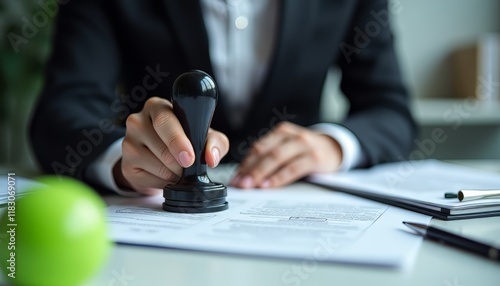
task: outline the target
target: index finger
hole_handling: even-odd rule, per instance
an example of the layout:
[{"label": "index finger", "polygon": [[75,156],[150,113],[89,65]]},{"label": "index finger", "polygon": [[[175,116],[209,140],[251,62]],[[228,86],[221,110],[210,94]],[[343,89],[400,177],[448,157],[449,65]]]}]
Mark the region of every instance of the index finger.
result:
[{"label": "index finger", "polygon": [[147,100],[145,107],[148,111],[152,125],[155,131],[167,147],[176,160],[182,167],[187,168],[193,164],[195,156],[192,144],[187,137],[179,121],[173,111],[172,104],[167,100],[158,98],[157,100]]}]

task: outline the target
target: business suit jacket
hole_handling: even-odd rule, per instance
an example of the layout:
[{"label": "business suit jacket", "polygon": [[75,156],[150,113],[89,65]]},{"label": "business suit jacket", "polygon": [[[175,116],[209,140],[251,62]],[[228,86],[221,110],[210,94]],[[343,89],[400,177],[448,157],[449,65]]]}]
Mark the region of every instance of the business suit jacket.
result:
[{"label": "business suit jacket", "polygon": [[[32,120],[31,132],[32,146],[44,171],[83,178],[85,168],[113,142],[125,134],[124,121],[129,114],[140,111],[145,101],[151,96],[170,97],[172,83],[179,74],[191,69],[201,69],[213,75],[208,49],[208,40],[198,0],[129,1],[123,0],[73,0],[61,6],[57,21],[52,56],[47,67],[45,86]],[[233,127],[225,109],[225,95],[220,93],[219,104],[212,122],[212,127],[225,133],[231,140],[231,150],[226,160],[240,160],[252,142],[280,121],[286,120],[305,126],[319,123],[320,97],[325,76],[329,67],[338,66],[342,72],[341,88],[350,102],[350,111],[342,124],[353,132],[361,143],[367,166],[405,157],[412,146],[415,127],[408,109],[408,96],[402,82],[393,46],[391,31],[383,21],[387,11],[387,0],[287,0],[281,2],[274,54],[266,80],[256,96],[243,126]]]}]

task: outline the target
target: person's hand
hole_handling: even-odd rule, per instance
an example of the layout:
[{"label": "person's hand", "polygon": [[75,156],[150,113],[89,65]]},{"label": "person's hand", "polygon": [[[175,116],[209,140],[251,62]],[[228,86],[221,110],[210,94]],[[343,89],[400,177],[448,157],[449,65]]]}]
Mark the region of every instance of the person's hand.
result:
[{"label": "person's hand", "polygon": [[342,153],[340,145],[332,138],[328,136],[288,122],[282,122],[276,126],[273,130],[254,143],[248,155],[242,162],[236,175],[231,184],[237,187],[244,188],[268,188],[277,187],[289,184],[299,179],[312,173],[336,171],[339,167],[342,160]]},{"label": "person's hand", "polygon": [[[195,157],[194,150],[181,125],[174,113],[172,105],[169,101],[156,97],[147,100],[142,111],[128,116],[126,123],[126,133],[122,145],[122,157],[113,169],[115,181],[120,188],[131,189],[143,194],[152,195],[159,193],[164,186],[168,183],[176,182],[182,174],[182,169],[190,166],[194,163]],[[229,149],[229,140],[223,133],[210,129],[208,132],[205,153],[205,159],[209,168],[217,166],[221,158],[226,155]]]}]

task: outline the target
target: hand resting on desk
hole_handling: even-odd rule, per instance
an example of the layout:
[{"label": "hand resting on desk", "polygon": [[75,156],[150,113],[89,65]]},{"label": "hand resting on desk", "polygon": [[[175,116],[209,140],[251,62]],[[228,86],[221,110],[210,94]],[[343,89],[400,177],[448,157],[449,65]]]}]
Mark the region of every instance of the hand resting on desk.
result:
[{"label": "hand resting on desk", "polygon": [[254,143],[249,153],[243,161],[240,166],[237,176],[233,179],[232,184],[238,187],[245,188],[268,188],[277,187],[289,184],[303,177],[312,173],[327,172],[332,172],[338,169],[342,160],[342,151],[338,142],[332,138],[321,133],[287,122],[281,122],[274,129]]}]

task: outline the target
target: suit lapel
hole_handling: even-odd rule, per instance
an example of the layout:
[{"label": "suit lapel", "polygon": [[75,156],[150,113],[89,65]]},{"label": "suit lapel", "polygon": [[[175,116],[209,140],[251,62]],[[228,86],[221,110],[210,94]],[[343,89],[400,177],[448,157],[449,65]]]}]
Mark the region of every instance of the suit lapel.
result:
[{"label": "suit lapel", "polygon": [[[294,41],[300,38],[301,26],[303,23],[305,15],[310,15],[307,9],[311,6],[306,3],[302,4],[304,0],[281,0],[278,24],[278,30],[272,59],[267,76],[259,94],[256,99],[247,116],[258,114],[261,108],[267,108],[265,103],[272,104],[265,98],[272,94],[272,97],[285,96],[277,94],[277,90],[280,84],[285,84],[283,77],[284,72],[287,68],[287,62],[293,60],[293,56],[296,54],[294,50],[299,45],[294,45]],[[191,68],[201,69],[214,76],[209,54],[208,38],[203,20],[201,8],[199,0],[163,0],[166,11],[172,26],[182,48],[185,53]],[[213,119],[227,125],[224,119],[220,118],[221,114],[217,112]],[[224,104],[223,98],[219,98],[219,104]]]},{"label": "suit lapel", "polygon": [[175,34],[178,39],[182,49],[185,54],[191,69],[200,69],[208,73],[213,76],[212,68],[209,56],[208,39],[204,23],[200,4],[198,0],[164,0],[164,5]]},{"label": "suit lapel", "polygon": [[277,37],[274,48],[272,59],[267,76],[250,114],[260,111],[257,109],[264,107],[261,103],[266,102],[265,97],[272,96],[272,97],[283,96],[278,94],[276,89],[282,84],[286,84],[286,79],[282,78],[287,68],[287,61],[293,61],[295,55],[301,53],[295,49],[300,49],[300,45],[296,45],[296,41],[301,39],[300,33],[303,29],[303,25],[307,22],[305,18],[310,14],[308,9],[312,6],[307,1],[297,0],[282,0],[280,3],[280,9],[279,13]]},{"label": "suit lapel", "polygon": [[[199,0],[163,0],[164,6],[171,25],[178,40],[181,48],[185,54],[191,69],[199,69],[206,72],[215,78],[209,54],[209,49],[208,36],[206,30]],[[218,106],[212,120],[212,125],[219,126],[219,130],[229,130],[229,120],[226,113],[223,112],[225,103],[223,96],[219,93]]]}]

